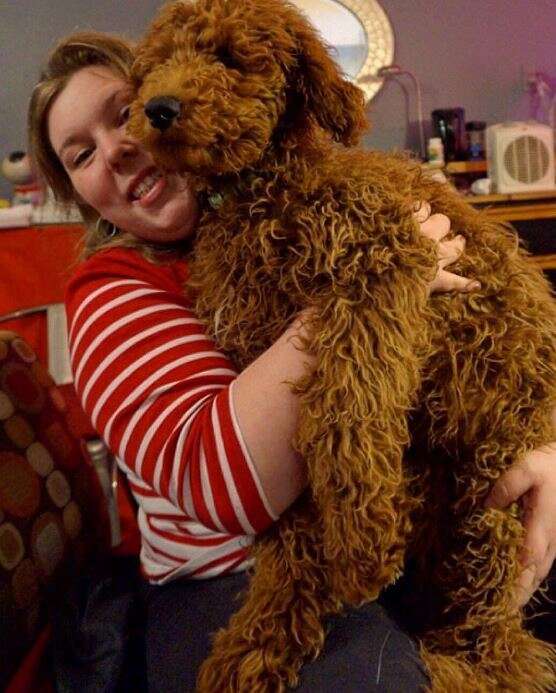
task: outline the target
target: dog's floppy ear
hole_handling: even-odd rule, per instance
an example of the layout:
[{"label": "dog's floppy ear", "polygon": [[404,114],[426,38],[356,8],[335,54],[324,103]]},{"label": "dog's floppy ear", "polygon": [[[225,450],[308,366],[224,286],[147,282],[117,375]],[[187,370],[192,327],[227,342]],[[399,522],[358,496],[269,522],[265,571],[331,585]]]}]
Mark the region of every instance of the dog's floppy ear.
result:
[{"label": "dog's floppy ear", "polygon": [[176,32],[189,21],[194,14],[194,3],[180,1],[178,2],[170,2],[163,6],[151,24],[143,39],[136,49],[135,59],[132,69],[132,79],[138,83],[158,65],[162,64],[173,55],[176,47],[175,40]]},{"label": "dog's floppy ear", "polygon": [[297,10],[294,14],[294,21],[290,23],[289,28],[294,34],[297,45],[297,63],[292,86],[297,94],[301,97],[302,105],[323,129],[329,132],[336,141],[349,145],[357,142],[361,133],[367,128],[367,122],[363,92],[344,77],[329,54],[326,46],[313,28]]},{"label": "dog's floppy ear", "polygon": [[344,77],[330,55],[326,46],[317,32],[298,8],[286,0],[196,0],[200,4],[209,3],[214,23],[221,37],[228,36],[230,53],[244,66],[250,70],[262,72],[271,61],[279,64],[286,76],[288,96],[286,119],[281,130],[287,141],[295,141],[303,138],[314,122],[330,133],[334,140],[347,144],[354,144],[367,125],[363,92]]}]

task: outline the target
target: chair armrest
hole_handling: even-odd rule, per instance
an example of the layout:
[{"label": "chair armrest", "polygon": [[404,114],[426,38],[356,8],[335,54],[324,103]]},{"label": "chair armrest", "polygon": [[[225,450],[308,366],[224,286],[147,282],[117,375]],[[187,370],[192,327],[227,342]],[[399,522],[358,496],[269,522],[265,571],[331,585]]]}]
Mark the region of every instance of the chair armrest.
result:
[{"label": "chair armrest", "polygon": [[64,303],[51,303],[17,310],[0,316],[0,323],[18,319],[40,313],[46,313],[47,331],[47,341],[48,369],[51,376],[57,385],[63,385],[73,382],[73,378],[70,363],[67,333],[67,321]]},{"label": "chair armrest", "polygon": [[111,547],[119,546],[122,540],[118,503],[118,468],[114,455],[112,455],[103,441],[99,438],[97,438],[86,441],[85,446],[90,459],[94,467],[104,494],[110,525]]}]

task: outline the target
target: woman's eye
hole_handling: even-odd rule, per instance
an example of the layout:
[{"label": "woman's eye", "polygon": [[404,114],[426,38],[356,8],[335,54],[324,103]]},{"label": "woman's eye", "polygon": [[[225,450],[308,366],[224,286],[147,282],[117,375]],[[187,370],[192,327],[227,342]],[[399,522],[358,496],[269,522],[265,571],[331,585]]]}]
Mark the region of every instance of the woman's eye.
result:
[{"label": "woman's eye", "polygon": [[128,104],[121,109],[119,113],[119,121],[121,125],[125,124],[129,119],[130,115],[130,105]]},{"label": "woman's eye", "polygon": [[87,159],[90,155],[92,151],[92,149],[84,149],[79,152],[73,160],[73,165],[76,167],[80,165],[82,163],[87,160]]}]

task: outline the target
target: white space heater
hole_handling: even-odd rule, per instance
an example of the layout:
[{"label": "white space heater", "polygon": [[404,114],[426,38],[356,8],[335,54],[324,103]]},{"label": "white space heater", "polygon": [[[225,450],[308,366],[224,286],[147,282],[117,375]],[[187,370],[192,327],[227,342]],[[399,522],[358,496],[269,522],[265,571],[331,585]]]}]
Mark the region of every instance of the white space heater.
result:
[{"label": "white space heater", "polygon": [[555,189],[554,134],[549,126],[533,121],[528,122],[509,122],[493,125],[487,128],[486,141],[488,174],[492,182],[493,191],[502,194],[508,193],[531,192]]}]

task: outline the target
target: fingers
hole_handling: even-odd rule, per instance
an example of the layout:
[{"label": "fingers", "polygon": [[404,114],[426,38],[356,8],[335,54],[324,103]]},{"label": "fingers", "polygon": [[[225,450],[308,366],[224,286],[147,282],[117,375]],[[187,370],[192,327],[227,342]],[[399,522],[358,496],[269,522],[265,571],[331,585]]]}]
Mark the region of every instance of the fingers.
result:
[{"label": "fingers", "polygon": [[432,240],[439,241],[449,233],[451,226],[450,220],[446,215],[438,213],[431,215],[431,205],[427,202],[418,202],[415,207],[414,217],[420,226],[420,231],[426,236]]},{"label": "fingers", "polygon": [[505,508],[513,502],[519,500],[523,510],[523,522],[525,533],[523,549],[520,556],[520,561],[524,568],[516,583],[516,601],[521,607],[528,601],[548,575],[556,555],[556,515],[554,501],[556,494],[556,450],[552,443],[529,452],[499,478],[485,502],[485,506],[500,509]]},{"label": "fingers", "polygon": [[451,226],[450,218],[445,215],[440,213],[432,214],[431,205],[427,202],[419,201],[415,206],[414,217],[419,224],[421,233],[433,240],[438,242],[449,233]]},{"label": "fingers", "polygon": [[554,560],[554,552],[551,548],[547,533],[542,523],[542,517],[536,516],[526,521],[525,526],[526,537],[524,546],[520,556],[520,562],[524,567],[516,582],[516,602],[520,607],[526,604],[549,574]]},{"label": "fingers", "polygon": [[415,207],[414,217],[419,224],[419,229],[422,234],[437,244],[438,263],[437,274],[428,287],[429,293],[454,291],[461,292],[468,292],[480,288],[480,283],[447,271],[444,269],[458,260],[465,248],[465,238],[460,235],[448,240],[442,240],[450,233],[451,225],[449,217],[441,213],[431,214],[431,205],[426,202],[420,202]]},{"label": "fingers", "polygon": [[531,489],[523,498],[525,539],[520,559],[523,565],[527,567],[534,565],[538,582],[542,582],[547,576],[553,560],[556,546],[556,527],[554,527],[551,512],[554,502],[552,493],[542,486]]},{"label": "fingers", "polygon": [[516,464],[501,475],[494,485],[485,502],[485,507],[490,507],[500,509],[505,508],[524,494],[531,489],[535,482],[535,479],[530,469],[526,465]]},{"label": "fingers", "polygon": [[539,565],[537,569],[537,588],[548,578],[551,572],[554,563],[556,558],[556,551],[555,547],[549,547],[545,556],[545,558]]},{"label": "fingers", "polygon": [[443,269],[447,266],[455,262],[461,256],[464,251],[466,243],[465,238],[461,234],[452,239],[439,243],[438,248],[439,267]]},{"label": "fingers", "polygon": [[553,495],[534,490],[530,491],[524,502],[526,508],[525,529],[525,542],[520,558],[521,563],[525,566],[516,583],[516,600],[519,606],[525,605],[548,576],[550,572],[556,556],[556,533],[551,528],[546,508],[553,505]]},{"label": "fingers", "polygon": [[445,214],[432,214],[424,221],[420,223],[420,229],[421,233],[430,239],[437,242],[441,241],[450,231],[451,227],[450,219]]},{"label": "fingers", "polygon": [[536,579],[536,571],[534,566],[529,566],[522,571],[515,585],[515,599],[518,607],[523,607],[530,600],[537,588]]},{"label": "fingers", "polygon": [[545,559],[538,564],[531,564],[524,568],[515,584],[516,590],[516,600],[517,606],[522,607],[529,601],[544,581],[549,575],[554,559],[554,552],[547,552]]},{"label": "fingers", "polygon": [[431,207],[429,202],[420,202],[416,203],[414,216],[419,223],[426,221],[429,217],[431,213]]},{"label": "fingers", "polygon": [[524,546],[520,557],[520,561],[524,567],[529,567],[533,566],[540,582],[546,577],[547,573],[543,574],[543,570],[548,560],[550,546],[548,536],[546,531],[541,525],[533,523],[531,527],[526,527],[526,537]]},{"label": "fingers", "polygon": [[436,276],[429,286],[430,293],[439,292],[457,291],[460,292],[470,292],[480,288],[480,283],[462,276],[454,274],[443,269],[440,268]]}]

